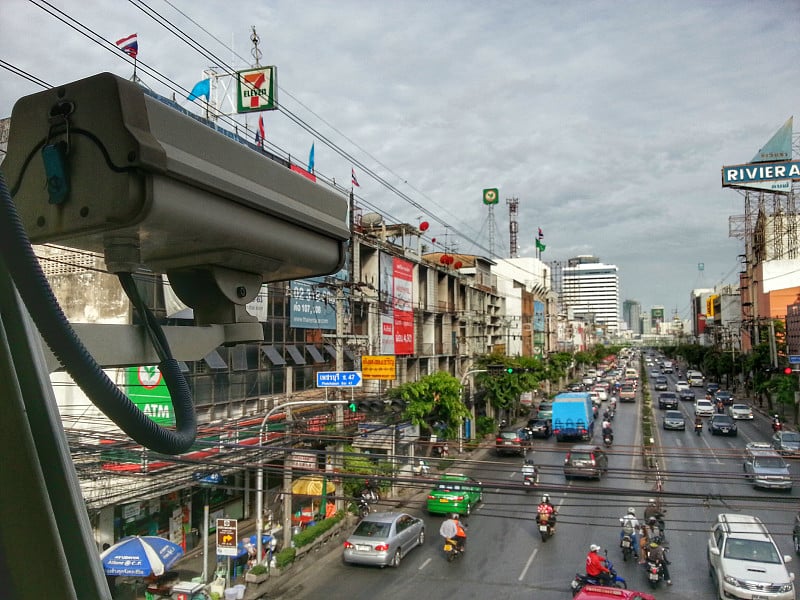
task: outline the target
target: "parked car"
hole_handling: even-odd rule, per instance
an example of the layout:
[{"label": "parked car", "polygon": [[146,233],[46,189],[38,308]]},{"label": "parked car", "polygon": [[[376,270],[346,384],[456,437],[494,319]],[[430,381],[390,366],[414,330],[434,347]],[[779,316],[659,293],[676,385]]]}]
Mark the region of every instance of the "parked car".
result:
[{"label": "parked car", "polygon": [[657,391],[664,391],[668,390],[668,381],[667,377],[663,375],[660,375],[654,378],[654,389]]},{"label": "parked car", "polygon": [[734,398],[732,393],[726,390],[718,390],[714,395],[714,402],[716,403],[722,401],[723,405],[728,406],[732,405],[734,402]]},{"label": "parked car", "polygon": [[707,417],[714,415],[714,406],[709,400],[703,399],[698,398],[695,402],[694,412],[696,416]]},{"label": "parked car", "polygon": [[530,446],[530,435],[526,428],[508,428],[498,431],[496,438],[496,453],[500,455],[507,454],[516,454],[524,456]]},{"label": "parked car", "polygon": [[685,419],[682,412],[678,410],[668,410],[664,413],[663,424],[663,429],[668,430],[685,430],[686,426]]},{"label": "parked car", "polygon": [[713,414],[708,423],[708,429],[712,435],[725,435],[738,436],[738,428],[735,422],[731,416],[724,414]]},{"label": "parked car", "polygon": [[455,513],[469,515],[476,504],[482,501],[482,485],[480,481],[463,474],[444,474],[428,494],[426,507],[429,513],[436,513],[440,514]]},{"label": "parked car", "polygon": [[696,398],[694,391],[690,388],[684,389],[677,392],[678,396],[681,401],[690,401],[695,402]]},{"label": "parked car", "polygon": [[729,513],[719,515],[710,532],[707,547],[707,557],[710,574],[715,584],[720,598],[759,598],[781,600],[795,600],[793,577],[785,566],[792,558],[788,555],[782,556],[774,540],[759,517]]},{"label": "parked car", "polygon": [[608,457],[601,447],[593,444],[575,444],[568,452],[564,462],[564,472],[565,478],[578,477],[595,478],[599,480],[608,470]]},{"label": "parked car", "polygon": [[737,403],[731,405],[728,410],[728,414],[734,419],[745,419],[752,420],[754,417],[751,407],[745,404]]},{"label": "parked car", "polygon": [[793,484],[788,465],[782,457],[769,443],[757,442],[751,442],[746,445],[744,462],[743,466],[746,477],[751,480],[754,487],[791,490]]},{"label": "parked car", "polygon": [[678,409],[679,402],[678,397],[674,392],[661,392],[658,397],[658,405],[659,409]]},{"label": "parked car", "polygon": [[383,567],[388,566],[399,567],[401,560],[414,548],[423,544],[425,539],[425,524],[423,520],[404,513],[396,512],[380,512],[366,515],[359,523],[355,530],[344,543],[343,562],[371,565]]},{"label": "parked car", "polygon": [[792,431],[783,430],[775,433],[772,438],[772,447],[783,455],[796,456],[800,456],[800,433]]},{"label": "parked car", "polygon": [[528,420],[527,427],[529,430],[532,437],[548,439],[552,434],[551,427],[551,423],[549,419],[535,418]]}]

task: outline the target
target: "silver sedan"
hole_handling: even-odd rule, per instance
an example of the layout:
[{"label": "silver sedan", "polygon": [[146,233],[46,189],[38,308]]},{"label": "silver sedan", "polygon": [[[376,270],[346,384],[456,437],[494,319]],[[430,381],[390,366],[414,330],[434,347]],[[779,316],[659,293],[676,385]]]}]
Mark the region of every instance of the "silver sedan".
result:
[{"label": "silver sedan", "polygon": [[403,557],[415,547],[424,543],[425,535],[425,525],[423,520],[404,513],[391,512],[371,513],[363,518],[354,531],[344,543],[343,561],[347,563],[356,563],[384,567],[388,565],[398,567]]},{"label": "silver sedan", "polygon": [[752,420],[754,417],[752,409],[746,404],[737,403],[730,406],[728,410],[729,415],[734,419],[748,419]]}]

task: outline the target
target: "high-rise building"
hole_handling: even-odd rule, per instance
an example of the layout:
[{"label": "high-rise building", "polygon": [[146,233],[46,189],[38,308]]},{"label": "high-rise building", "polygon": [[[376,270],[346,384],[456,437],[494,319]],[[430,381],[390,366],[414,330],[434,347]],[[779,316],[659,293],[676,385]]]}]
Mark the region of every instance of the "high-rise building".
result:
[{"label": "high-rise building", "polygon": [[563,267],[562,286],[562,304],[577,318],[585,318],[598,326],[602,326],[609,333],[617,333],[619,329],[619,281],[617,265],[602,264],[596,256],[582,255],[568,260],[567,266]]},{"label": "high-rise building", "polygon": [[636,335],[640,335],[643,333],[641,319],[641,303],[634,300],[625,300],[623,303],[623,318],[632,334]]}]

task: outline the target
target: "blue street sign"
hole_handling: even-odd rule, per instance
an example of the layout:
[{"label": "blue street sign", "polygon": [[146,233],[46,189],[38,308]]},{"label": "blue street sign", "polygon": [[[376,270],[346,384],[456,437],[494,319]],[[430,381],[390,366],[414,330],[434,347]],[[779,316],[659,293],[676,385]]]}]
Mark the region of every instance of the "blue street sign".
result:
[{"label": "blue street sign", "polygon": [[800,355],[788,355],[788,360],[789,364],[800,364]]},{"label": "blue street sign", "polygon": [[361,387],[362,383],[362,376],[360,371],[335,371],[333,372],[318,372],[316,385],[319,387]]}]

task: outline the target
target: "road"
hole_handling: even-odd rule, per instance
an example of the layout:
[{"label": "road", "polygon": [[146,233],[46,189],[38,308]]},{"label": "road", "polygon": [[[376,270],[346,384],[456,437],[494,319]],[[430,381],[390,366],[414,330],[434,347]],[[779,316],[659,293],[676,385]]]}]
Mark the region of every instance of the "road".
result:
[{"label": "road", "polygon": [[[528,494],[521,488],[521,457],[498,457],[488,451],[484,460],[467,462],[461,470],[484,482],[484,502],[468,520],[468,550],[460,560],[448,564],[443,557],[438,530],[442,517],[425,514],[423,492],[402,510],[426,519],[426,545],[412,551],[396,570],[343,565],[339,548],[332,551],[311,569],[294,578],[279,598],[371,600],[378,596],[400,599],[491,598],[548,600],[570,598],[569,583],[576,572],[582,571],[589,544],[601,544],[630,588],[646,590],[648,586],[643,568],[632,561],[623,564],[618,546],[619,520],[629,505],[636,507],[640,518],[655,486],[651,471],[644,470],[636,441],[640,439],[640,401],[620,405],[614,424],[615,444],[610,450],[609,472],[601,481],[565,480],[562,470],[563,458],[571,444],[537,439],[535,457],[541,473],[540,489]],[[662,451],[660,462],[664,468],[672,584],[656,591],[658,599],[714,598],[714,588],[709,577],[705,554],[709,528],[719,512],[738,512],[758,515],[764,520],[784,554],[792,554],[791,529],[797,505],[797,489],[791,493],[754,490],[743,477],[741,451],[747,441],[766,441],[771,435],[766,418],[758,416],[754,422],[739,421],[739,437],[712,437],[706,430],[699,438],[691,429],[693,406],[688,400],[680,405],[690,426],[685,433],[661,430],[662,411],[655,409],[658,428],[655,434]],[[549,492],[560,513],[557,534],[545,544],[539,539],[533,519],[541,491]],[[797,561],[788,565],[797,574]],[[797,464],[792,464],[792,474],[797,475]]]}]

